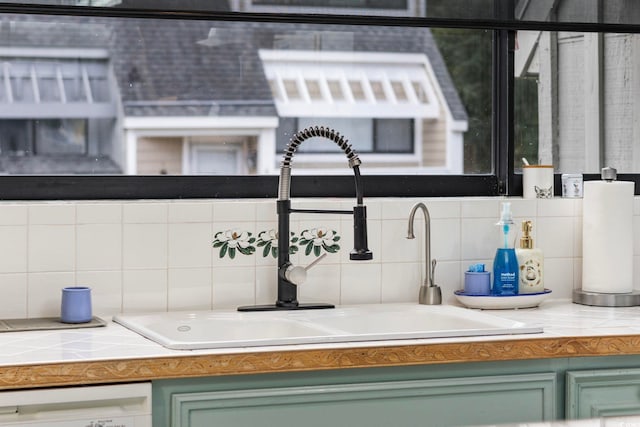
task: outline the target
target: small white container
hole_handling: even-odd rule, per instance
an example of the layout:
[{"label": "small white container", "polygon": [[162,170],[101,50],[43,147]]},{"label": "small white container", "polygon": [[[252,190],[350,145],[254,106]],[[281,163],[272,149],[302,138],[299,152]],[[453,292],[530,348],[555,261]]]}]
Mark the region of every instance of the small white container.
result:
[{"label": "small white container", "polygon": [[523,165],[523,198],[527,199],[542,198],[553,198],[554,190],[554,170],[553,165]]},{"label": "small white container", "polygon": [[562,197],[567,198],[583,198],[583,176],[580,174],[562,174],[561,178],[562,186]]}]

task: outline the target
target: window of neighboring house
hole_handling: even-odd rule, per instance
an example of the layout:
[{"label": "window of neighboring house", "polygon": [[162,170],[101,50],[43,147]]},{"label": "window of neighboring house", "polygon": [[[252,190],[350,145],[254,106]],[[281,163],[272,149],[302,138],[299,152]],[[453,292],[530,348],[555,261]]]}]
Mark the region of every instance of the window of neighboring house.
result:
[{"label": "window of neighboring house", "polygon": [[87,121],[80,119],[55,119],[23,120],[15,119],[13,120],[0,120],[0,155],[9,156],[67,155],[65,154],[87,154]]},{"label": "window of neighboring house", "polygon": [[[414,119],[355,119],[333,118],[281,118],[277,133],[277,141],[276,148],[278,153],[282,153],[289,141],[290,136],[297,131],[310,127],[323,126],[327,128],[339,130],[344,135],[348,136],[350,145],[359,153],[386,154],[410,154],[415,152],[414,127]],[[303,153],[340,153],[340,149],[333,143],[322,138],[311,138],[299,147],[298,152]]]},{"label": "window of neighboring house", "polygon": [[190,147],[190,173],[194,174],[217,175],[238,175],[245,174],[247,170],[247,156],[242,145],[238,144],[227,144],[223,145],[217,144],[192,144]]},{"label": "window of neighboring house", "polygon": [[[119,149],[118,134],[114,127],[117,112],[107,60],[108,54],[104,49],[77,48],[70,40],[65,48],[48,46],[39,41],[23,48],[0,45],[0,166],[5,174],[109,174],[122,172],[123,157]],[[29,34],[37,41],[39,32],[25,22],[13,22],[13,31],[16,38]],[[43,28],[42,33],[60,31],[60,27],[51,26]],[[68,33],[78,35],[74,28],[67,28]]]}]

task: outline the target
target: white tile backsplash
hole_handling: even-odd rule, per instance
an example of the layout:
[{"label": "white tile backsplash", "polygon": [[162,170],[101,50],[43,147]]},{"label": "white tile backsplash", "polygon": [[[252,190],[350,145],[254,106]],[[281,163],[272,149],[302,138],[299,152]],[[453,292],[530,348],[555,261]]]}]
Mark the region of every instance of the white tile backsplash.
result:
[{"label": "white tile backsplash", "polygon": [[217,222],[229,223],[246,222],[256,221],[256,203],[252,201],[229,201],[225,200],[214,204],[213,211],[213,220]]},{"label": "white tile backsplash", "polygon": [[208,202],[191,203],[191,202],[177,202],[168,204],[168,221],[171,223],[211,223],[213,216],[213,207],[212,203]]},{"label": "white tile backsplash", "polygon": [[27,259],[29,272],[34,272],[75,271],[76,248],[75,225],[32,225],[28,227],[27,249],[28,257]]},{"label": "white tile backsplash", "polygon": [[[247,269],[238,269],[231,267],[224,267],[215,271],[212,301],[213,301],[212,307],[218,309],[231,309],[238,306],[247,305],[253,305],[256,303],[255,286],[255,272]],[[274,303],[277,298],[275,297],[264,300],[262,303]]]},{"label": "white tile backsplash", "polygon": [[123,207],[120,203],[100,202],[102,203],[78,203],[76,206],[76,224],[121,224]]},{"label": "white tile backsplash", "polygon": [[549,257],[544,260],[544,283],[545,287],[553,290],[555,294],[553,298],[571,298],[574,272],[574,262],[573,258],[553,258]]},{"label": "white tile backsplash", "polygon": [[424,235],[422,231],[424,227],[424,219],[420,218],[416,216],[414,231],[415,239],[407,239],[408,220],[383,220],[382,224],[380,248],[379,255],[379,262],[416,262],[422,259],[422,248],[424,245]]},{"label": "white tile backsplash", "polygon": [[500,203],[510,201],[505,199],[491,199],[480,198],[476,199],[466,199],[461,202],[461,218],[489,218],[497,220],[501,208]]},{"label": "white tile backsplash", "polygon": [[545,257],[555,257],[566,258],[574,256],[574,246],[573,242],[574,236],[574,217],[539,217],[537,223],[537,233],[536,231],[537,240],[536,245],[543,250]]},{"label": "white tile backsplash", "polygon": [[168,275],[166,269],[149,269],[147,270],[125,270],[123,273],[123,297],[122,312],[155,311],[166,311],[168,307]]},{"label": "white tile backsplash", "polygon": [[[276,227],[277,217],[274,199],[245,200],[101,201],[0,203],[0,277],[7,291],[0,304],[0,317],[13,317],[55,315],[59,313],[60,287],[78,284],[93,287],[94,313],[107,317],[122,311],[193,310],[273,303],[276,298],[276,258],[263,256],[262,247],[257,247],[254,254],[219,257],[220,249],[211,247],[215,232],[234,229],[250,232],[256,239],[259,232]],[[445,303],[456,303],[452,291],[462,288],[463,272],[471,263],[483,262],[490,271],[498,237],[496,226],[501,202],[511,201],[515,224],[524,219],[533,219],[535,244],[544,250],[547,287],[554,291],[554,297],[569,298],[572,290],[581,286],[582,264],[582,199],[527,200],[519,198],[381,198],[364,200],[368,207],[368,240],[375,259],[364,262],[350,261],[348,255],[353,246],[352,217],[348,215],[291,214],[291,230],[297,232],[310,227],[328,226],[340,234],[340,253],[331,255],[308,273],[308,280],[299,290],[300,301],[342,304],[417,301],[417,291],[424,277],[424,219],[421,211],[417,213],[415,221],[416,240],[406,240],[409,210],[418,202],[425,203],[431,215],[432,256],[437,259],[436,281],[442,288]],[[350,210],[354,204],[351,199],[294,199],[296,207]],[[635,199],[635,265],[640,265],[640,198]],[[306,256],[300,253],[290,256],[293,263],[305,265],[316,258]]]},{"label": "white tile backsplash", "polygon": [[0,317],[6,319],[19,318],[23,318],[27,316],[27,297],[28,293],[27,284],[27,273],[19,274],[0,274],[0,281],[2,289],[2,301],[0,307]]},{"label": "white tile backsplash", "polygon": [[29,207],[29,217],[28,215],[29,224],[75,224],[76,220],[76,209],[75,205],[70,203],[58,204],[45,203],[41,204],[33,205]]},{"label": "white tile backsplash", "polygon": [[140,203],[132,202],[123,204],[123,222],[133,224],[148,224],[167,223],[168,217],[168,204],[163,202],[159,202],[147,201],[149,202]]},{"label": "white tile backsplash", "polygon": [[0,205],[0,225],[26,225],[28,220],[27,209],[28,211],[28,205],[8,204]]},{"label": "white tile backsplash", "polygon": [[383,263],[381,266],[381,303],[393,303],[410,301],[417,299],[420,287],[424,280],[424,268],[421,263]]},{"label": "white tile backsplash", "polygon": [[51,317],[60,315],[61,295],[61,288],[69,286],[75,286],[75,275],[71,272],[46,272],[44,273],[29,273],[27,277],[27,313],[28,317]]},{"label": "white tile backsplash", "polygon": [[122,270],[122,224],[78,224],[76,227],[76,236],[77,258],[76,263],[78,271],[97,270]]},{"label": "white tile backsplash", "polygon": [[313,302],[336,303],[340,300],[341,282],[341,266],[331,265],[325,265],[319,264],[309,271],[306,282],[300,286],[298,294],[299,300],[303,302]]},{"label": "white tile backsplash", "polygon": [[122,272],[119,270],[115,271],[77,271],[74,286],[87,286],[91,288],[93,313],[97,316],[104,316],[104,318],[108,318],[112,315],[121,311],[123,294],[122,283]]},{"label": "white tile backsplash", "polygon": [[[493,258],[500,237],[498,234],[499,230],[496,226],[497,218],[463,218],[461,221],[461,243],[462,259],[466,260],[481,259],[489,257]],[[432,242],[432,246],[436,246],[439,242]]]},{"label": "white tile backsplash", "polygon": [[212,308],[212,277],[210,268],[169,268],[168,273],[168,311],[191,310],[208,310]]},{"label": "white tile backsplash", "polygon": [[167,224],[128,224],[126,222],[123,226],[123,269],[140,269],[167,268],[168,246]]},{"label": "white tile backsplash", "polygon": [[356,304],[377,303],[381,303],[381,264],[367,264],[355,262],[341,265],[341,274],[340,278],[341,286],[340,304]]},{"label": "white tile backsplash", "polygon": [[188,267],[199,268],[203,267],[210,268],[212,264],[212,259],[210,255],[211,247],[211,241],[210,237],[212,233],[211,223],[181,223],[177,224],[169,224],[168,229],[168,264],[169,268],[186,268]]},{"label": "white tile backsplash", "polygon": [[16,225],[14,226],[0,226],[0,273],[8,273],[27,272],[27,227],[22,225]]}]

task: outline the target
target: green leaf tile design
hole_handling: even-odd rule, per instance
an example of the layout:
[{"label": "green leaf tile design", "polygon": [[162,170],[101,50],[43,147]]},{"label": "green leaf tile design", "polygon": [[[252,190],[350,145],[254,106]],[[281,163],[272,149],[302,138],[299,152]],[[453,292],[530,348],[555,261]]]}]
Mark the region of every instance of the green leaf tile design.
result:
[{"label": "green leaf tile design", "polygon": [[[228,257],[233,260],[238,253],[245,255],[253,255],[257,248],[261,248],[260,256],[277,258],[278,252],[278,234],[275,228],[258,232],[256,239],[251,232],[237,229],[216,232],[212,244],[213,248],[219,249],[219,258]],[[305,247],[305,254],[319,256],[323,250],[329,253],[335,253],[339,251],[340,247],[337,243],[341,238],[335,230],[329,230],[323,227],[304,230],[299,237],[292,231],[290,240],[289,253],[294,255],[301,247]]]},{"label": "green leaf tile design", "polygon": [[330,230],[323,227],[316,228],[308,229],[302,231],[300,240],[299,241],[300,246],[305,247],[305,255],[310,255],[312,252],[316,257],[320,256],[323,250],[329,253],[335,253],[339,251],[340,247],[338,243],[340,237],[335,230]]},{"label": "green leaf tile design", "polygon": [[219,248],[219,258],[223,258],[228,255],[229,259],[234,259],[237,253],[244,255],[252,255],[257,248],[253,245],[256,241],[251,232],[235,229],[233,230],[229,230],[217,232],[214,236],[214,240],[212,244],[213,248]]}]

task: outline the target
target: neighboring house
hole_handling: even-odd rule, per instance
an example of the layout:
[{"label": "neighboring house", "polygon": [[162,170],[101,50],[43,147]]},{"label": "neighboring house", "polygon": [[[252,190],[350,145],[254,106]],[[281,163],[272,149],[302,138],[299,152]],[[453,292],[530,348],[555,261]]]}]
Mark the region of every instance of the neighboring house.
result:
[{"label": "neighboring house", "polygon": [[[603,166],[614,166],[620,172],[634,172],[640,170],[640,151],[635,143],[640,137],[640,72],[640,36],[633,34],[576,32],[553,32],[519,31],[515,62],[515,71],[517,77],[535,77],[538,83],[538,99],[539,135],[538,148],[540,162],[554,165],[558,172],[598,173]],[[589,5],[577,0],[546,0],[535,2],[520,0],[516,9],[518,19],[546,21],[560,18],[596,23],[599,19],[597,1]],[[638,9],[628,0],[608,0],[606,7],[607,19],[616,23],[623,16],[623,22],[638,21]]]},{"label": "neighboring house", "polygon": [[[24,164],[20,170],[6,166],[5,173],[244,174],[277,174],[282,150],[293,132],[311,125],[327,125],[345,135],[361,155],[369,173],[405,172],[438,173],[463,173],[463,135],[467,128],[467,116],[429,30],[415,28],[256,23],[155,20],[90,20],[56,18],[56,22],[43,26],[44,17],[4,16],[4,33],[0,32],[0,53],[3,57],[5,88],[12,87],[11,98],[0,98],[0,126],[6,130],[0,138],[0,164]],[[296,160],[297,169],[343,174],[345,160],[330,147],[316,142],[303,144]],[[31,136],[32,142],[24,151],[11,137],[12,131]],[[28,107],[18,93],[18,81],[33,92]],[[53,46],[49,31],[59,33]],[[46,146],[56,151],[54,156],[42,148]]]},{"label": "neighboring house", "polygon": [[118,88],[109,64],[110,53],[108,47],[111,30],[103,25],[86,24],[76,25],[55,23],[23,17],[1,16],[0,21],[0,71],[2,78],[0,85],[0,173],[9,174],[41,173],[46,174],[69,173],[96,174],[102,173],[115,174],[123,171],[119,161],[123,156],[119,141],[119,110]]}]

